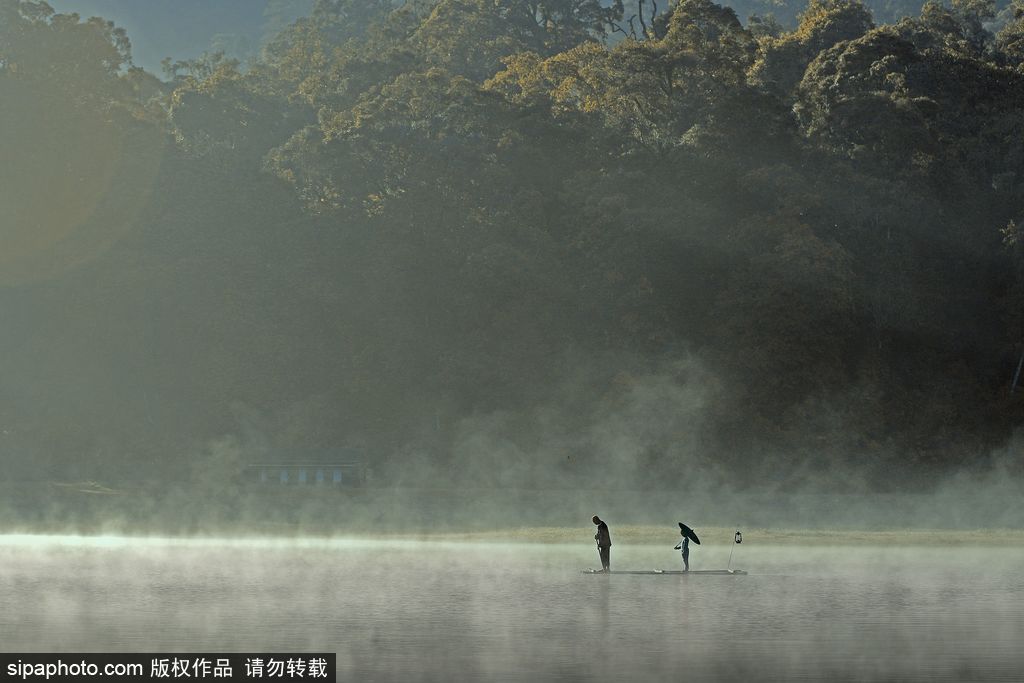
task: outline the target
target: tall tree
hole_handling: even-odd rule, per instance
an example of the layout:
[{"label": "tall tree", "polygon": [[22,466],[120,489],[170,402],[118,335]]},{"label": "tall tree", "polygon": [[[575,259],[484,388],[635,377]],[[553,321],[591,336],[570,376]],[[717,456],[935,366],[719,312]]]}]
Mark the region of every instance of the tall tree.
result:
[{"label": "tall tree", "polygon": [[414,38],[427,62],[481,82],[499,70],[503,58],[514,54],[528,51],[547,56],[572,48],[584,42],[603,38],[609,32],[612,22],[622,15],[621,1],[606,8],[597,0],[440,0],[415,33]]},{"label": "tall tree", "polygon": [[45,3],[7,0],[0,1],[0,148],[8,162],[0,171],[0,200],[4,208],[4,247],[0,262],[1,278],[39,278],[102,252],[129,224],[150,188],[161,143],[135,88],[139,80],[124,68],[130,64],[130,45],[124,30],[96,17],[83,22],[76,14],[57,14]]},{"label": "tall tree", "polygon": [[799,24],[795,31],[775,37],[768,36],[762,39],[759,46],[757,58],[750,70],[750,81],[781,97],[792,99],[794,90],[801,80],[808,65],[821,52],[842,41],[851,40],[861,37],[874,26],[869,9],[859,0],[811,0],[806,9],[800,16]]}]

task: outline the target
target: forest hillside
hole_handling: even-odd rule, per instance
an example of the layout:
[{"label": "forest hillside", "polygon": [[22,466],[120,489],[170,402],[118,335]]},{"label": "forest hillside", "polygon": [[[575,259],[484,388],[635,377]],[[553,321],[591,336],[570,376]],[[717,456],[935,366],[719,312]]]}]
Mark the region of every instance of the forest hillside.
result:
[{"label": "forest hillside", "polygon": [[13,479],[147,480],[187,476],[226,437],[239,444],[245,459],[354,446],[365,449],[379,481],[453,482],[493,487],[586,486],[673,488],[683,478],[709,484],[890,490],[925,487],[946,474],[1022,464],[1013,434],[1024,418],[1017,372],[1024,347],[1024,6],[1000,10],[989,0],[928,1],[915,15],[886,23],[858,0],[811,0],[787,28],[705,0],[623,5],[592,0],[316,0],[307,16],[285,26],[246,64],[217,53],[166,62],[162,75],[133,65],[131,36],[108,20],[57,13],[44,2],[0,0],[0,392],[0,451]]}]

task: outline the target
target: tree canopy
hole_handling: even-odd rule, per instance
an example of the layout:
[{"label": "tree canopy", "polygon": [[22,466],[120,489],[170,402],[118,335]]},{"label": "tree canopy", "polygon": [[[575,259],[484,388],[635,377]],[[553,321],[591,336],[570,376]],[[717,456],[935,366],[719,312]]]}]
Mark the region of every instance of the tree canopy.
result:
[{"label": "tree canopy", "polygon": [[[317,1],[310,15],[283,28],[248,65],[218,54],[165,63],[164,82],[133,67],[126,33],[107,21],[54,13],[44,2],[0,0],[0,148],[10,163],[0,173],[5,245],[1,304],[22,327],[2,338],[7,376],[0,407],[18,429],[19,448],[87,469],[89,453],[116,451],[128,468],[160,469],[201,440],[244,434],[257,415],[263,447],[365,444],[387,472],[416,464],[434,477],[481,476],[490,484],[538,485],[549,476],[591,484],[610,467],[620,482],[654,486],[694,467],[739,481],[799,485],[805,478],[843,471],[883,488],[982,464],[1024,419],[1011,382],[1024,331],[1021,313],[1024,101],[1019,12],[995,34],[988,28],[998,9],[990,2],[927,3],[916,16],[879,24],[859,0],[810,0],[792,31],[766,21],[743,23],[734,10],[707,0],[680,0],[662,7],[581,0]],[[505,477],[502,462],[476,452],[497,443],[517,456]],[[628,439],[605,438],[628,415]],[[61,426],[52,427],[35,408],[45,403]],[[55,367],[38,383],[25,368]]]}]

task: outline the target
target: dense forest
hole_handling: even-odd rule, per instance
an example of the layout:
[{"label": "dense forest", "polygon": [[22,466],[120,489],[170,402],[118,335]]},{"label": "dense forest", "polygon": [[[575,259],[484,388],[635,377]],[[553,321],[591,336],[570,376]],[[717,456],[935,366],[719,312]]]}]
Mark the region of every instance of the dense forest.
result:
[{"label": "dense forest", "polygon": [[134,66],[129,35],[110,21],[56,13],[42,1],[0,0],[0,451],[11,478],[116,480],[179,477],[209,464],[229,439],[241,460],[343,446],[365,447],[379,482],[452,481],[488,486],[594,485],[663,488],[686,480],[797,487],[814,480],[840,490],[856,481],[880,490],[919,487],[957,470],[985,470],[1007,453],[1020,474],[1013,433],[1024,418],[1016,373],[1024,342],[1024,7],[974,0],[874,12],[858,0],[815,0],[793,11],[791,28],[764,12],[750,19],[709,0],[628,3],[582,0],[316,0],[309,15],[283,27],[244,63],[219,53],[165,61],[162,75]]}]

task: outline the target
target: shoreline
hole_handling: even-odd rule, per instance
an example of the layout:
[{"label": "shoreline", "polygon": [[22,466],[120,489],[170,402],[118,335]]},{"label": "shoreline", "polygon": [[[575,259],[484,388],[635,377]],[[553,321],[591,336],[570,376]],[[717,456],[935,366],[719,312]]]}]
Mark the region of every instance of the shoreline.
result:
[{"label": "shoreline", "polygon": [[[749,528],[741,529],[744,545],[887,545],[936,546],[943,545],[1024,546],[1024,529],[892,529],[876,530],[854,529],[777,529]],[[593,527],[523,527],[514,529],[501,529],[490,531],[384,534],[372,536],[376,538],[406,538],[452,542],[512,542],[542,544],[592,543]],[[677,542],[679,537],[678,530],[670,527],[638,525],[611,526],[613,544],[660,545],[670,541]],[[705,546],[731,545],[736,529],[731,527],[700,527],[695,530]]]},{"label": "shoreline", "polygon": [[[245,528],[197,529],[189,533],[177,533],[166,530],[53,528],[44,529],[21,526],[0,530],[0,546],[5,540],[23,537],[107,540],[115,543],[192,541],[205,543],[266,542],[286,544],[290,542],[311,543],[340,541],[474,543],[549,545],[592,545],[594,526],[576,527],[536,526],[485,530],[407,530],[358,528],[346,530],[304,527],[300,525],[280,524]],[[912,529],[742,528],[743,546],[766,546],[791,545],[810,546],[951,546],[1024,547],[1024,529]],[[671,527],[647,525],[615,525],[610,528],[614,545],[655,546],[679,542],[678,530]],[[701,526],[695,530],[706,548],[733,545],[735,527]]]}]

